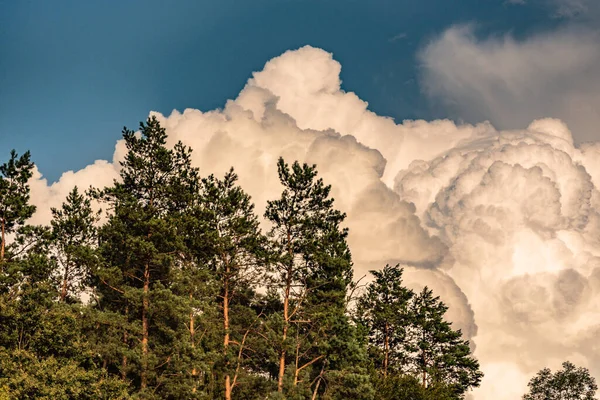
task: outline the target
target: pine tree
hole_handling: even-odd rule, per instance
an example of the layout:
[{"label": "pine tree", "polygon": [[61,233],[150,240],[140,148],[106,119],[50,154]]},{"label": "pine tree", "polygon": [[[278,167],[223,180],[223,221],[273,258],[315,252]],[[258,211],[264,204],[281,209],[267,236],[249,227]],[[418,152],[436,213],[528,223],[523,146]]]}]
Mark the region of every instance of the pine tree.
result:
[{"label": "pine tree", "polygon": [[286,373],[290,376],[290,394],[315,397],[323,389],[320,385],[327,373],[334,375],[334,371],[345,367],[350,358],[359,357],[360,350],[355,337],[355,332],[346,315],[347,289],[352,283],[352,264],[350,252],[346,242],[347,229],[340,227],[346,215],[333,208],[333,199],[329,197],[331,187],[324,184],[322,179],[317,179],[316,166],[300,165],[297,161],[290,167],[280,158],[278,162],[279,178],[284,188],[280,199],[269,202],[264,216],[273,224],[269,234],[275,259],[275,276],[283,307],[279,322],[280,344],[277,376],[279,393],[283,392]]},{"label": "pine tree", "polygon": [[12,150],[8,161],[0,166],[0,269],[5,258],[6,242],[6,234],[14,232],[16,228],[23,225],[27,219],[31,217],[35,211],[35,206],[29,204],[30,190],[28,181],[32,176],[32,172],[34,165],[30,159],[30,154],[28,151],[19,157],[16,152]]},{"label": "pine tree", "polygon": [[125,128],[123,136],[128,152],[121,166],[121,181],[116,181],[112,187],[97,192],[96,196],[109,205],[110,219],[99,231],[100,249],[104,264],[94,274],[98,282],[99,308],[118,317],[111,320],[121,324],[120,331],[121,349],[112,353],[121,353],[121,365],[115,367],[124,379],[130,378],[135,386],[146,399],[156,395],[156,388],[162,385],[166,375],[162,373],[173,359],[172,342],[176,339],[184,301],[171,290],[174,271],[180,267],[185,247],[179,225],[182,216],[193,201],[198,185],[197,170],[191,167],[190,150],[179,143],[172,149],[166,148],[166,133],[154,116],[145,123],[141,123],[139,135]]},{"label": "pine tree", "polygon": [[10,259],[6,260],[0,293],[0,366],[0,398],[23,398],[99,399],[126,398],[125,385],[108,376],[89,344],[82,328],[85,323],[82,305],[57,302],[59,295],[58,288],[52,275],[56,268],[56,258],[52,256],[51,250],[54,246],[51,231],[45,227],[23,226],[17,230],[15,241],[10,246]]},{"label": "pine tree", "polygon": [[413,297],[409,308],[412,321],[408,329],[408,342],[407,349],[410,353],[409,362],[414,373],[421,376],[421,380],[424,387],[439,383],[443,383],[451,387],[457,395],[461,395],[471,388],[478,387],[483,375],[479,369],[479,362],[470,355],[469,342],[462,340],[462,334],[460,330],[454,332],[450,323],[445,320],[444,316],[448,308],[438,297],[434,297],[431,289],[425,287],[422,291]]},{"label": "pine tree", "polygon": [[380,271],[369,271],[376,279],[368,285],[364,294],[358,301],[357,310],[358,321],[368,330],[369,352],[377,369],[385,380],[389,374],[397,375],[405,372],[408,356],[405,346],[407,341],[406,330],[411,322],[411,316],[408,309],[409,303],[414,293],[402,285],[403,269],[398,265],[393,266],[387,265]]},{"label": "pine tree", "polygon": [[222,332],[220,328],[221,313],[216,300],[219,293],[219,286],[215,275],[208,266],[213,256],[212,247],[213,233],[210,228],[209,217],[203,205],[203,194],[199,190],[189,210],[182,215],[178,222],[184,245],[181,265],[173,271],[171,291],[184,300],[183,307],[184,312],[178,333],[179,337],[173,344],[179,360],[178,364],[170,363],[172,377],[182,373],[176,371],[187,371],[179,380],[172,380],[170,388],[166,388],[174,398],[206,399],[215,398],[221,388],[216,380],[215,365],[222,353]]},{"label": "pine tree", "polygon": [[[212,257],[208,263],[214,273],[219,286],[218,302],[222,311],[224,370],[224,395],[226,400],[230,400],[235,387],[240,384],[244,360],[248,351],[248,335],[251,334],[261,315],[255,315],[247,304],[253,300],[253,290],[260,284],[264,284],[266,276],[261,258],[265,241],[259,229],[259,223],[249,196],[241,188],[235,185],[238,176],[231,169],[221,181],[212,175],[202,181],[204,197],[203,204],[206,211],[212,237],[210,241]],[[230,314],[235,310],[235,315]]]},{"label": "pine tree", "polygon": [[89,282],[90,266],[95,260],[94,248],[96,241],[96,225],[99,215],[92,211],[90,199],[79,193],[76,186],[70,193],[60,209],[51,208],[53,218],[51,222],[54,247],[54,253],[60,267],[59,275],[60,285],[60,300],[64,302],[70,296],[78,296]]}]

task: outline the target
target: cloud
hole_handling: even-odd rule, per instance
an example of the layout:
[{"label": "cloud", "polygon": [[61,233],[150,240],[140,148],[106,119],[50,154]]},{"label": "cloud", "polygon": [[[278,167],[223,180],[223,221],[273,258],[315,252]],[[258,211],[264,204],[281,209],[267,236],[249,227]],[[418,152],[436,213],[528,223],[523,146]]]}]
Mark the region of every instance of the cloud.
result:
[{"label": "cloud", "polygon": [[[475,337],[476,351],[486,372],[488,367],[496,379],[506,376],[519,376],[518,382],[525,383],[526,378],[542,367],[566,359],[574,359],[600,375],[600,353],[590,346],[589,338],[599,332],[600,324],[589,319],[592,315],[597,318],[600,295],[596,288],[597,267],[600,263],[600,249],[598,245],[599,193],[588,170],[598,174],[598,164],[590,165],[572,143],[568,129],[558,120],[547,119],[533,122],[525,131],[503,131],[452,150],[430,161],[415,162],[397,177],[395,187],[400,197],[417,205],[416,213],[450,249],[441,266],[466,296],[473,310],[479,333]],[[522,385],[499,393],[495,381],[488,378],[476,393],[478,399],[516,399],[524,390]]]},{"label": "cloud", "polygon": [[509,35],[481,39],[477,37],[473,26],[454,26],[426,46],[419,54],[422,70],[421,82],[427,96],[435,103],[440,104],[454,116],[469,121],[489,120],[501,129],[513,129],[525,126],[534,119],[550,116],[564,120],[573,131],[577,143],[596,140],[600,133],[600,110],[597,106],[600,102],[600,50],[598,33],[582,29],[568,29],[547,33],[539,33],[521,41]]},{"label": "cloud", "polygon": [[388,39],[389,42],[393,42],[405,39],[408,37],[408,34],[404,32],[400,33],[399,33]]},{"label": "cloud", "polygon": [[[575,147],[568,125],[556,119],[541,119],[523,124],[519,130],[498,130],[490,123],[458,125],[449,120],[396,122],[368,111],[368,104],[353,93],[341,90],[340,65],[329,52],[306,46],[268,61],[262,71],[256,72],[236,99],[228,101],[224,108],[205,112],[190,109],[165,115],[155,113],[167,130],[170,145],[180,140],[194,149],[193,162],[203,173],[221,175],[233,165],[240,176],[240,185],[251,194],[261,214],[267,201],[277,197],[281,191],[276,172],[277,157],[316,164],[326,183],[332,184],[337,207],[348,214],[347,224],[357,277],[388,263],[406,265],[405,282],[416,290],[427,284],[451,307],[448,316],[476,346],[475,351],[487,376],[475,399],[512,400],[524,392],[528,378],[544,366],[554,366],[566,358],[591,368],[593,373],[600,375],[600,352],[595,343],[600,327],[600,184],[600,143]],[[39,209],[33,220],[38,223],[49,222],[49,207],[59,205],[72,186],[106,185],[118,176],[118,160],[124,156],[123,142],[118,142],[112,162],[98,161],[80,171],[65,173],[58,182],[49,187],[39,173],[32,179],[32,199]],[[453,30],[443,36],[461,52],[469,31]],[[487,67],[485,57],[478,55],[479,44],[472,42],[475,63]],[[449,64],[450,71],[464,64]],[[555,64],[556,70],[572,68]]]}]

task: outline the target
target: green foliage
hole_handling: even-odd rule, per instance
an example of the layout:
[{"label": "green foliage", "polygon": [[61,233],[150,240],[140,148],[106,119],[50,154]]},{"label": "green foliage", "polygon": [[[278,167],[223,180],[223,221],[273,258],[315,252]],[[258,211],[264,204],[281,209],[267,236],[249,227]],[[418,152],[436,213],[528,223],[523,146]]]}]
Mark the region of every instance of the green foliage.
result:
[{"label": "green foliage", "polygon": [[407,367],[408,355],[406,350],[407,336],[407,328],[411,322],[411,315],[408,308],[409,302],[413,297],[414,293],[402,285],[402,278],[403,270],[398,265],[394,266],[386,265],[382,271],[370,271],[376,279],[367,286],[365,294],[359,300],[357,306],[357,314],[359,322],[367,329],[369,340],[369,354],[377,370],[383,375],[404,373]]},{"label": "green foliage", "polygon": [[0,399],[31,399],[64,400],[129,399],[126,385],[121,381],[109,376],[103,371],[92,365],[82,365],[75,361],[67,359],[57,359],[54,355],[40,360],[34,353],[21,350],[11,352],[0,349],[0,361],[2,376],[0,380]]},{"label": "green foliage", "polygon": [[577,367],[569,361],[562,363],[562,369],[552,373],[550,369],[544,368],[534,377],[529,382],[529,392],[523,396],[523,400],[594,400],[597,387],[595,380],[590,374],[588,368]]},{"label": "green foliage", "polygon": [[[115,181],[112,187],[95,192],[95,197],[107,204],[111,212],[108,221],[99,231],[99,252],[103,260],[94,272],[98,313],[98,323],[107,322],[111,324],[103,329],[104,340],[112,344],[113,348],[103,348],[111,370],[118,370],[124,380],[129,380],[135,388],[139,388],[142,398],[155,398],[171,379],[179,380],[183,371],[170,375],[169,370],[174,362],[173,344],[181,340],[183,333],[181,328],[189,316],[189,301],[172,291],[173,279],[184,260],[185,247],[184,238],[178,228],[183,215],[192,205],[199,183],[196,169],[191,167],[190,150],[179,143],[172,149],[166,148],[166,133],[154,116],[140,125],[140,136],[125,128],[123,135],[128,152],[121,166],[121,181]],[[102,313],[121,316],[114,320],[104,317]]]},{"label": "green foliage", "polygon": [[[471,357],[468,345],[443,317],[447,309],[428,289],[417,295],[402,286],[402,270],[398,265],[373,272],[375,279],[350,315],[350,299],[356,288],[344,214],[335,208],[329,187],[318,176],[315,166],[278,160],[278,173],[283,189],[280,197],[268,203],[264,216],[271,229],[263,236],[251,199],[237,184],[237,176],[231,169],[221,180],[211,175],[202,180],[191,162],[191,150],[179,143],[168,147],[166,131],[153,116],[135,132],[124,128],[123,136],[127,150],[118,179],[108,188],[90,190],[87,196],[74,188],[60,208],[53,209],[51,227],[32,226],[25,223],[36,208],[29,204],[29,181],[33,166],[27,153],[19,157],[12,151],[10,160],[0,167],[0,219],[3,229],[0,269],[0,399],[289,399],[367,400],[384,399],[440,400],[458,399],[481,379],[477,361]],[[102,204],[106,211],[100,227],[100,214],[93,211],[93,200]],[[14,238],[8,246],[4,234]]]},{"label": "green foliage", "polygon": [[398,374],[399,375],[392,375],[386,378],[380,376],[374,379],[376,392],[374,400],[455,400],[460,399],[452,389],[445,385],[440,383],[434,384],[425,388],[415,376]]},{"label": "green foliage", "polygon": [[0,263],[4,262],[6,243],[6,234],[14,232],[16,228],[23,225],[28,218],[35,212],[35,206],[29,204],[30,190],[28,183],[29,178],[31,178],[34,165],[30,159],[30,154],[28,151],[19,157],[16,152],[12,150],[8,161],[0,166],[0,228],[1,232],[0,243]]},{"label": "green foliage", "polygon": [[96,240],[96,226],[99,216],[92,211],[90,199],[80,194],[76,186],[70,193],[60,209],[52,208],[53,221],[51,221],[53,240],[53,255],[56,259],[60,268],[56,273],[61,286],[60,293],[60,299],[64,302],[69,296],[72,301],[76,300],[89,283],[91,267],[95,264],[97,257],[95,253],[94,244]]},{"label": "green foliage", "polygon": [[[334,393],[336,386],[341,392],[348,374],[342,371],[352,366],[360,367],[367,359],[359,341],[357,332],[346,314],[348,289],[352,284],[352,259],[346,240],[348,234],[347,229],[340,227],[346,216],[333,207],[334,200],[329,197],[331,188],[318,178],[315,166],[301,165],[296,161],[291,167],[280,158],[278,162],[279,177],[284,189],[279,199],[268,202],[265,217],[273,224],[269,234],[275,270],[275,286],[283,307],[279,314],[271,319],[271,326],[280,338],[278,381],[279,391],[298,397],[314,392],[323,393],[326,385],[320,385],[326,375],[333,377],[329,389]],[[352,378],[356,383],[361,379],[356,369]]]},{"label": "green foliage", "polygon": [[94,354],[82,328],[85,322],[81,306],[57,302],[58,292],[52,277],[53,270],[56,266],[53,258],[48,257],[52,237],[46,229],[21,229],[12,252],[20,255],[7,262],[3,275],[4,290],[0,293],[0,375],[0,398],[39,399],[109,399],[126,398],[126,385],[108,376],[105,370],[98,366],[99,359]]},{"label": "green foliage", "polygon": [[410,312],[413,322],[409,326],[409,339],[407,348],[411,353],[409,357],[409,363],[414,367],[414,371],[422,375],[425,380],[430,384],[442,382],[453,388],[457,394],[463,394],[470,388],[479,386],[483,374],[479,370],[479,362],[470,355],[470,349],[468,341],[461,340],[462,334],[460,330],[454,331],[444,317],[448,307],[435,296],[431,290],[425,287],[420,293],[413,297],[410,307]]},{"label": "green foliage", "polygon": [[[403,269],[398,265],[392,267],[388,265],[381,271],[371,271],[376,279],[368,285],[357,306],[357,320],[366,330],[369,343],[369,354],[379,379],[387,386],[387,377],[411,376],[419,380],[424,388],[444,387],[460,399],[470,388],[478,386],[483,375],[479,369],[478,361],[470,355],[469,342],[462,340],[462,332],[453,330],[450,323],[443,319],[448,307],[426,287],[418,295],[402,286]],[[403,384],[409,381],[399,380]]]}]

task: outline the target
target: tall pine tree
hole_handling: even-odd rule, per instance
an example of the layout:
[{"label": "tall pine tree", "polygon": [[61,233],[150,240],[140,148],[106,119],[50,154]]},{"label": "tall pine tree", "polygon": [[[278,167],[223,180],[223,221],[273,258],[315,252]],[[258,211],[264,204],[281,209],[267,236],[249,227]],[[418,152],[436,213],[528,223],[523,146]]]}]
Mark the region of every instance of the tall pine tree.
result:
[{"label": "tall pine tree", "polygon": [[121,326],[121,365],[116,366],[124,379],[130,379],[144,398],[153,398],[166,377],[163,373],[172,359],[172,344],[180,323],[181,298],[171,291],[173,272],[178,266],[185,249],[178,223],[193,201],[198,185],[197,171],[191,167],[190,155],[191,151],[179,142],[172,150],[166,147],[166,133],[154,116],[140,124],[140,135],[124,128],[123,137],[128,151],[120,170],[121,181],[115,181],[112,187],[97,192],[97,197],[109,205],[110,218],[99,232],[100,250],[103,257],[103,265],[96,271],[100,308],[120,316]]},{"label": "tall pine tree", "polygon": [[[259,223],[249,196],[236,184],[237,176],[231,169],[221,181],[212,175],[202,181],[204,197],[203,202],[212,235],[210,242],[212,257],[208,264],[214,273],[219,286],[218,302],[222,311],[223,341],[223,351],[224,359],[223,366],[224,396],[226,400],[232,399],[233,390],[242,380],[244,358],[248,352],[248,335],[252,334],[253,326],[261,316],[255,314],[248,306],[253,300],[254,289],[260,284],[264,284],[266,275],[263,261],[261,261],[265,241],[259,229]],[[250,314],[250,318],[244,316]]]},{"label": "tall pine tree", "polygon": [[[285,381],[288,376],[288,392],[296,396],[309,396],[314,398],[325,389],[320,386],[328,373],[332,384],[338,377],[339,387],[345,385],[341,375],[334,377],[336,371],[347,367],[349,358],[360,358],[360,351],[355,332],[346,315],[347,290],[352,283],[352,266],[351,255],[346,242],[347,229],[340,227],[346,215],[332,207],[334,200],[329,196],[331,187],[324,184],[322,179],[318,178],[315,166],[301,165],[296,161],[291,167],[280,158],[278,162],[279,177],[284,189],[279,199],[269,202],[264,216],[273,224],[269,234],[275,261],[275,276],[283,307],[279,322],[280,345],[277,376],[279,393],[284,392]],[[356,359],[352,364],[360,364]]]},{"label": "tall pine tree", "polygon": [[398,265],[393,266],[387,265],[380,271],[370,271],[375,280],[368,285],[364,294],[358,301],[357,314],[359,322],[367,329],[369,344],[369,353],[374,362],[375,366],[384,379],[390,374],[399,374],[405,372],[407,362],[406,341],[406,329],[412,321],[409,311],[409,302],[413,296],[413,292],[402,285],[403,269]]},{"label": "tall pine tree", "polygon": [[478,387],[483,375],[479,369],[479,363],[470,353],[469,342],[462,339],[462,334],[460,330],[456,331],[452,329],[451,324],[445,320],[444,316],[448,308],[438,297],[434,297],[432,290],[426,287],[413,298],[410,305],[413,323],[408,326],[408,344],[407,348],[410,352],[409,359],[414,373],[421,376],[423,386],[439,383],[443,383],[451,387],[457,395],[461,395],[471,388]]},{"label": "tall pine tree", "polygon": [[30,159],[30,154],[28,151],[19,157],[16,152],[12,150],[8,161],[0,166],[0,269],[5,258],[6,244],[6,235],[15,231],[16,228],[23,225],[27,219],[31,217],[35,211],[35,206],[29,204],[30,190],[28,181],[32,176],[32,172],[34,165]]}]

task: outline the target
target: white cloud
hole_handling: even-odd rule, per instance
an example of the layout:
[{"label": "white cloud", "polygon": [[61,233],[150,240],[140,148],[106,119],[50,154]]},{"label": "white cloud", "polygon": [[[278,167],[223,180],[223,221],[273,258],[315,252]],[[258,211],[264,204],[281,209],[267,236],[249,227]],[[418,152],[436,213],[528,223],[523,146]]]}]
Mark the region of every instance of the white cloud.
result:
[{"label": "white cloud", "polygon": [[423,68],[422,83],[426,93],[434,102],[439,102],[455,116],[470,121],[489,120],[502,129],[513,129],[527,125],[533,119],[550,116],[566,121],[573,131],[577,142],[596,140],[600,137],[600,58],[599,34],[588,30],[566,30],[548,33],[539,33],[520,42],[509,35],[484,39],[476,38],[473,26],[458,26],[449,29],[423,49],[419,56]]},{"label": "white cloud", "polygon": [[[417,162],[397,176],[395,187],[401,198],[415,202],[418,214],[449,247],[449,252],[440,267],[453,279],[470,302],[478,328],[476,353],[482,362],[485,371],[489,370],[495,378],[487,378],[476,394],[481,399],[513,399],[524,390],[523,384],[536,370],[560,360],[573,359],[590,368],[595,375],[600,374],[600,354],[589,341],[600,329],[597,317],[600,298],[596,283],[597,269],[600,265],[599,228],[599,193],[588,170],[598,174],[598,164],[589,164],[578,149],[572,146],[569,132],[561,121],[541,120],[530,125],[527,130],[498,132],[494,135],[452,150],[434,160]],[[503,376],[517,376],[521,385],[498,393],[498,380]]]},{"label": "white cloud", "polygon": [[[165,116],[157,114],[166,129],[172,145],[177,139],[194,148],[193,163],[201,168],[201,174],[223,174],[232,164],[240,175],[240,183],[253,197],[261,214],[267,200],[277,197],[281,189],[276,176],[276,158],[316,163],[324,180],[332,185],[337,207],[348,213],[349,238],[358,276],[391,262],[407,265],[405,280],[410,287],[431,286],[451,307],[449,317],[476,345],[476,353],[487,376],[481,389],[476,392],[476,399],[512,400],[523,393],[527,379],[539,369],[568,358],[590,367],[594,373],[600,374],[600,351],[594,342],[600,329],[600,192],[600,143],[576,148],[566,124],[554,119],[538,120],[519,131],[497,131],[491,124],[457,125],[450,121],[406,121],[400,124],[367,110],[367,102],[340,88],[340,66],[328,52],[306,46],[270,60],[262,71],[255,73],[237,99],[229,101],[223,109],[205,112],[191,109]],[[121,141],[116,148],[113,164],[101,160],[80,171],[67,173],[51,187],[37,174],[32,183],[32,196],[39,209],[34,221],[48,222],[50,207],[59,204],[73,185],[108,185],[118,174],[117,162],[125,153]],[[472,59],[484,67],[488,65],[475,42],[471,51],[462,45],[467,33],[455,30],[447,33],[442,40],[459,43],[457,50],[476,53]],[[452,71],[456,83],[465,77]],[[448,64],[451,70],[464,64]]]}]

